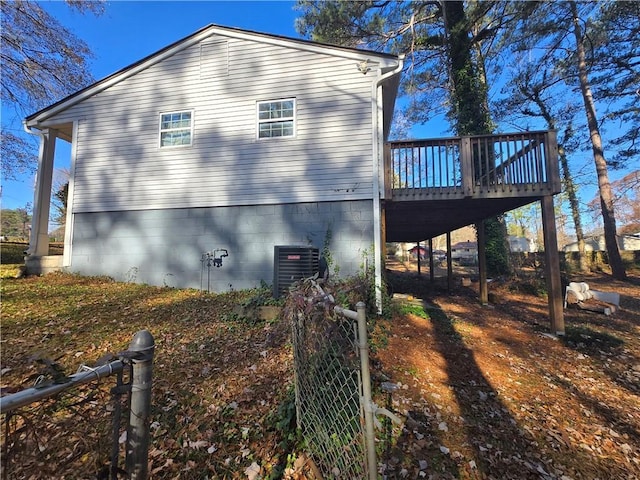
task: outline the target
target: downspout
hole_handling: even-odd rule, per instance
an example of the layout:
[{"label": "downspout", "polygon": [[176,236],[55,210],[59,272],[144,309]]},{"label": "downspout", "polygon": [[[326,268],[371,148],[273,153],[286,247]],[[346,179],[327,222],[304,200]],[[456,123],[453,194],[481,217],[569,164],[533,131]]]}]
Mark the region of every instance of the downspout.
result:
[{"label": "downspout", "polygon": [[394,69],[384,74],[373,83],[371,96],[372,110],[373,156],[374,160],[373,171],[373,203],[374,225],[374,257],[376,300],[377,309],[379,314],[382,313],[382,291],[383,285],[382,270],[383,266],[382,261],[382,254],[383,250],[382,239],[382,231],[380,179],[380,166],[385,162],[382,157],[384,150],[383,146],[384,136],[383,101],[382,94],[378,100],[378,89],[385,80],[400,73],[403,68],[404,55],[398,56],[398,66]]}]

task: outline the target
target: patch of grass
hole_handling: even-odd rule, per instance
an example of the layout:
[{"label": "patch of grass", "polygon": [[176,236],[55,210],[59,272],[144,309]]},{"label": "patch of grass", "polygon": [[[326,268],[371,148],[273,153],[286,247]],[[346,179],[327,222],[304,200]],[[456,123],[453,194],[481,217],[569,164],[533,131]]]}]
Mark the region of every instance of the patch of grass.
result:
[{"label": "patch of grass", "polygon": [[[28,243],[22,242],[0,242],[0,264],[4,265],[9,264],[24,264],[25,251],[29,248]],[[52,243],[49,247],[48,255],[62,255],[64,248],[62,244],[56,243]]]},{"label": "patch of grass", "polygon": [[417,316],[421,318],[428,319],[430,318],[429,314],[425,311],[423,305],[411,304],[402,304],[399,309],[401,314],[406,315],[413,315]]},{"label": "patch of grass", "polygon": [[406,370],[405,370],[407,374],[413,377],[416,377],[418,374],[419,373],[417,367],[413,365],[407,367]]},{"label": "patch of grass", "polygon": [[0,264],[20,264],[24,263],[24,251],[28,248],[28,244],[17,242],[2,242],[0,245]]},{"label": "patch of grass", "polygon": [[19,275],[20,271],[24,264],[0,264],[0,279],[4,279],[15,278]]}]

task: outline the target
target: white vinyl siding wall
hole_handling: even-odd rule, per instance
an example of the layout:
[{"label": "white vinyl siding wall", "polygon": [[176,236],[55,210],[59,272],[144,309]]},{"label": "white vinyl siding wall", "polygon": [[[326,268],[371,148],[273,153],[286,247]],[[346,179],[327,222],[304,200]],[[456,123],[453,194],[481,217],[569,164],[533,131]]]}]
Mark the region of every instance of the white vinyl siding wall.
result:
[{"label": "white vinyl siding wall", "polygon": [[[360,73],[355,60],[232,38],[228,42],[228,75],[202,79],[200,72],[201,45],[195,45],[121,82],[49,119],[56,124],[78,119],[77,158],[73,207],[74,212],[290,203],[316,201],[359,200],[372,198],[372,157],[371,94],[376,72]],[[262,140],[256,139],[256,103],[280,98],[296,98],[296,136]],[[158,148],[158,120],[160,112],[193,111],[194,128],[191,148]]]}]

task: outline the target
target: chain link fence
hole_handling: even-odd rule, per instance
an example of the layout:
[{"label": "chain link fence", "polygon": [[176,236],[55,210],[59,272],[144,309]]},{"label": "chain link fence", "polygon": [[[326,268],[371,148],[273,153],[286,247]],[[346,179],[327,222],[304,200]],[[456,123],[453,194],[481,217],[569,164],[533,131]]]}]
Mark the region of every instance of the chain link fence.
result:
[{"label": "chain link fence", "polygon": [[357,340],[353,321],[337,317],[320,322],[313,318],[300,315],[294,323],[293,343],[295,368],[297,417],[310,455],[325,479],[336,478],[361,479],[366,477],[364,461],[366,448],[363,426],[364,420],[360,399],[361,376],[357,354]]},{"label": "chain link fence", "polygon": [[[119,432],[123,429],[122,421],[117,421],[117,427],[113,425],[112,415],[115,410],[127,410],[125,398],[110,391],[113,383],[93,381],[91,383],[70,388],[51,397],[2,413],[1,467],[3,480],[25,478],[53,479],[68,476],[72,478],[112,478],[109,473],[112,448],[112,428]],[[119,456],[121,446],[116,437],[115,445]]]},{"label": "chain link fence", "polygon": [[384,409],[378,409],[371,399],[371,382],[370,378],[365,304],[361,302],[357,304],[357,312],[337,307],[332,295],[328,293],[313,279],[307,279],[290,296],[287,309],[293,328],[293,341],[297,418],[308,452],[323,479],[377,479],[377,470],[374,425],[374,415],[379,413],[392,415]]},{"label": "chain link fence", "polygon": [[[148,424],[150,405],[151,373],[154,345],[150,332],[142,331],[137,333],[127,351],[119,353],[117,358],[94,368],[82,366],[75,375],[67,376],[50,365],[48,374],[39,376],[34,387],[0,397],[1,424],[0,441],[1,476],[3,480],[17,478],[34,479],[77,478],[114,479],[120,478],[143,479],[147,476]],[[115,382],[104,378],[116,376]]]}]

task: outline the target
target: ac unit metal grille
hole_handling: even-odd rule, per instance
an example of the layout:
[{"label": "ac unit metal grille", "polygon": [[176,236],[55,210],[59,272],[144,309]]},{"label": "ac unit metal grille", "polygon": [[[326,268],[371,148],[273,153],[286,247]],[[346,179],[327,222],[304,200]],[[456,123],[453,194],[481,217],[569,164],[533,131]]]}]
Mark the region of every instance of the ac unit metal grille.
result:
[{"label": "ac unit metal grille", "polygon": [[312,247],[288,246],[274,246],[274,280],[273,293],[275,298],[279,298],[286,293],[291,285],[301,279],[310,277],[316,274],[319,269],[319,249]]}]

